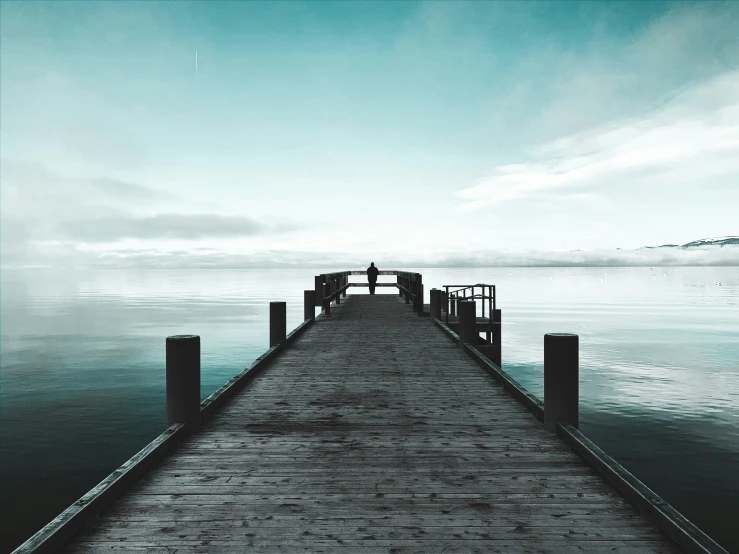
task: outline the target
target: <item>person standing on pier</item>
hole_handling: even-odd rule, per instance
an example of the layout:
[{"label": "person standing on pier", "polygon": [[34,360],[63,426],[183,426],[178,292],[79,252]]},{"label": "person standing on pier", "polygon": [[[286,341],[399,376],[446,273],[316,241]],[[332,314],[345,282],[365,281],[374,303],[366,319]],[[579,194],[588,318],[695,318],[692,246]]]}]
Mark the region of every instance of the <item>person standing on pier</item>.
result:
[{"label": "person standing on pier", "polygon": [[370,268],[367,268],[367,273],[369,285],[370,294],[373,295],[375,294],[375,290],[377,278],[380,271],[375,267],[374,262],[371,262]]}]

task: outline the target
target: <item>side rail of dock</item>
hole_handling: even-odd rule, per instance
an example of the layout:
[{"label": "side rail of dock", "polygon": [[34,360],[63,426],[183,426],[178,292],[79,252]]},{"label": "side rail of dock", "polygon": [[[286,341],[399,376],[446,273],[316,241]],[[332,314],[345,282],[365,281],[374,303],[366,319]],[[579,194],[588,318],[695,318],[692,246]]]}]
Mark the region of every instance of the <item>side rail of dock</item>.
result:
[{"label": "side rail of dock", "polygon": [[[378,286],[396,286],[400,297],[420,316],[428,315],[433,323],[538,419],[549,432],[557,436],[596,470],[659,529],[684,551],[693,554],[728,554],[724,549],[592,442],[579,431],[579,337],[571,334],[547,334],[544,338],[544,403],[501,369],[500,352],[501,311],[491,306],[488,318],[492,324],[490,337],[482,338],[476,310],[476,299],[487,301],[488,297],[450,300],[450,294],[437,289],[431,289],[429,311],[425,311],[422,274],[397,271],[381,271],[380,275],[396,275],[396,283],[378,283]],[[331,304],[340,304],[349,287],[368,285],[348,281],[351,275],[366,275],[365,271],[345,271],[315,276],[314,289],[304,291],[304,321],[290,332],[286,333],[286,302],[270,302],[269,321],[269,348],[250,365],[201,402],[200,397],[200,337],[193,335],[172,336],[166,338],[166,391],[167,429],[149,444],[15,550],[14,554],[57,552],[104,509],[124,493],[146,472],[212,417],[215,412],[258,375],[318,319],[331,317]],[[456,306],[454,318],[447,318],[452,306]],[[322,307],[322,314],[315,315],[315,307]]]}]

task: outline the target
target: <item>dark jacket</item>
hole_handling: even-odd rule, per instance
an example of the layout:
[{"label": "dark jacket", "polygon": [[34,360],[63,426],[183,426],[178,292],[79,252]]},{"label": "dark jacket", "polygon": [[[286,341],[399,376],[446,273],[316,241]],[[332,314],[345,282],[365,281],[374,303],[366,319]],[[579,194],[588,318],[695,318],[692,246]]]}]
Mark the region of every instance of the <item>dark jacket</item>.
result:
[{"label": "dark jacket", "polygon": [[369,283],[370,282],[376,282],[378,277],[379,271],[376,266],[371,266],[367,268],[367,274]]}]

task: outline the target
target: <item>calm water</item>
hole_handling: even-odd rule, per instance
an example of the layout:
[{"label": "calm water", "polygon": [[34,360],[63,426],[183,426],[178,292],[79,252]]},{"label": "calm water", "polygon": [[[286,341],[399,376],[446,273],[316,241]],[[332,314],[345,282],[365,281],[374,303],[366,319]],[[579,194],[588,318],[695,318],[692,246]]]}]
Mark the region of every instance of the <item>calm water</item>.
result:
[{"label": "calm water", "polygon": [[[302,320],[302,290],[313,287],[313,277],[319,270],[295,270],[103,271],[61,275],[45,271],[3,271],[1,277],[0,474],[0,552],[9,552],[165,429],[164,390],[165,336],[176,334],[201,335],[203,398],[267,349],[268,302],[272,300],[287,300],[289,329]],[[422,269],[426,290],[448,284],[484,282],[496,284],[503,317],[503,368],[538,396],[543,397],[543,335],[548,332],[571,332],[581,335],[581,430],[731,552],[739,552],[739,338],[739,268],[682,268]]]}]

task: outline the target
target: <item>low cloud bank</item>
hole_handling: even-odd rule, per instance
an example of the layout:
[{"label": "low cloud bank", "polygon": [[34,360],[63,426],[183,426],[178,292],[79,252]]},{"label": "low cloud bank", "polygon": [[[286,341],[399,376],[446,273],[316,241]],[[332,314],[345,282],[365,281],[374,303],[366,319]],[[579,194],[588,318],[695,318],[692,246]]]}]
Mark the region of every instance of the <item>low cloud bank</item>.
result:
[{"label": "low cloud bank", "polygon": [[259,223],[249,217],[219,215],[215,214],[159,214],[154,216],[138,217],[123,215],[108,216],[62,223],[58,228],[61,233],[75,240],[88,243],[106,243],[128,238],[143,239],[186,239],[193,240],[209,237],[246,237],[260,234],[285,232],[295,229],[289,226],[271,226]]},{"label": "low cloud bank", "polygon": [[619,250],[601,249],[582,251],[547,251],[539,252],[533,251],[517,253],[488,253],[453,255],[443,258],[437,265],[444,267],[562,267],[575,266],[598,267],[688,266],[739,266],[739,245],[711,246],[688,248],[676,247],[642,248],[635,250]]},{"label": "low cloud bank", "polygon": [[707,246],[686,248],[676,247],[642,248],[635,250],[617,250],[500,252],[442,253],[420,257],[405,256],[388,252],[364,253],[360,255],[346,252],[331,253],[281,250],[265,250],[243,255],[208,249],[178,250],[164,252],[156,250],[109,250],[102,252],[82,251],[70,245],[57,244],[36,252],[37,256],[27,254],[21,259],[2,257],[2,268],[49,267],[117,269],[228,269],[312,267],[330,270],[365,267],[372,259],[380,268],[426,267],[576,267],[705,266],[739,266],[739,245]]}]

